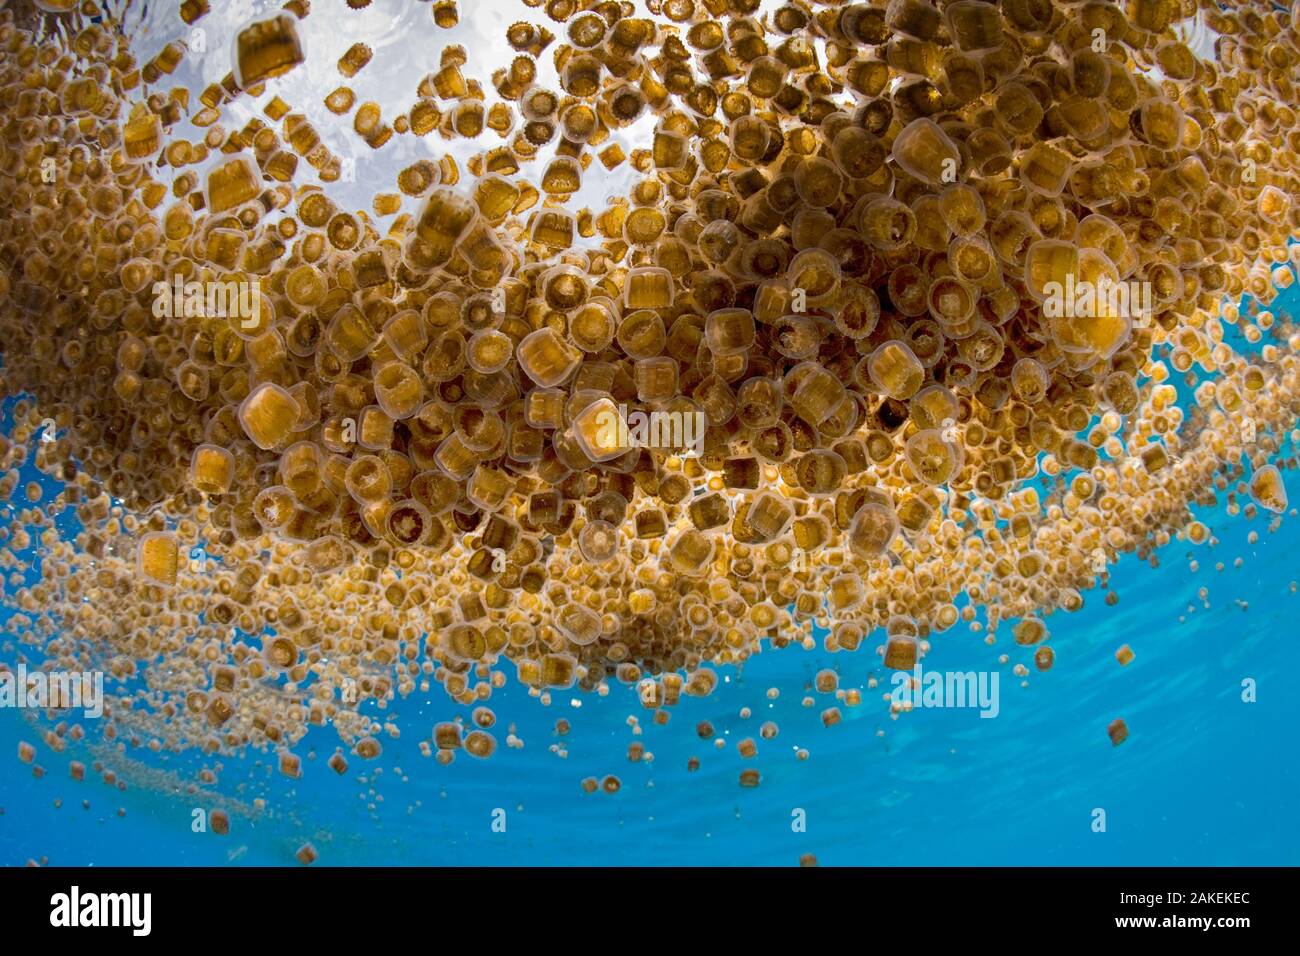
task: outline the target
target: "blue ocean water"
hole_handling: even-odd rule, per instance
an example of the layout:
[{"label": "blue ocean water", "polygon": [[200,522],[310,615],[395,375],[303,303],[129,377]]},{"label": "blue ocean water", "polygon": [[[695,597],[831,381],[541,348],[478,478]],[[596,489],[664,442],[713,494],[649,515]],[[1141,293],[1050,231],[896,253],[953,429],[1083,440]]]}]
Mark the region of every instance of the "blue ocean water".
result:
[{"label": "blue ocean water", "polygon": [[[613,684],[607,697],[560,691],[546,707],[512,682],[491,699],[502,743],[510,723],[524,745],[479,762],[463,753],[448,767],[422,756],[417,745],[437,721],[470,716],[436,690],[389,704],[407,736],[383,739],[384,754],[339,776],[324,764],[339,742],[329,728],[314,728],[299,753],[315,748],[299,780],[284,779],[266,754],[224,760],[216,791],[234,804],[229,836],[193,831],[194,809],[216,806],[216,799],[184,792],[201,763],[133,747],[105,762],[131,783],[123,793],[88,774],[85,783],[69,778],[69,761],[103,758],[84,741],[52,754],[16,709],[0,709],[0,863],[46,858],[51,865],[292,865],[295,848],[310,840],[324,864],[571,865],[792,865],[809,852],[823,865],[1296,864],[1300,859],[1294,731],[1300,711],[1293,683],[1300,656],[1295,627],[1300,523],[1290,518],[1270,534],[1264,518],[1229,517],[1223,503],[1198,515],[1219,539],[1216,547],[1171,542],[1155,569],[1128,555],[1111,569],[1119,605],[1106,608],[1100,590],[1090,591],[1083,611],[1047,617],[1057,664],[1040,675],[1003,625],[992,648],[961,624],[934,638],[926,668],[1000,671],[999,715],[983,720],[974,709],[918,709],[893,721],[880,697],[890,683],[868,640],[857,654],[770,648],[739,669],[728,668],[711,698],[681,698],[666,726],[656,726],[631,687]],[[841,688],[861,688],[863,701],[828,729],[818,715],[836,700],[806,687],[824,666],[838,670]],[[585,794],[582,777],[618,775],[621,792]],[[14,757],[20,738],[37,744],[42,779]],[[1116,716],[1127,721],[1131,738],[1113,747],[1105,729]],[[741,789],[738,774],[748,767],[761,771],[761,786]],[[629,762],[627,744],[640,740],[654,761]],[[734,745],[748,736],[758,741],[758,756],[744,760]],[[724,748],[694,733],[700,720],[710,720]],[[1127,642],[1137,658],[1120,667],[1113,652]],[[1027,688],[1010,671],[1018,661],[1031,669]],[[757,732],[770,719],[780,727],[771,741]],[[1245,680],[1254,681],[1256,702],[1242,701]],[[573,726],[563,739],[553,732],[559,717]],[[636,715],[643,732],[634,737],[628,716]]]}]

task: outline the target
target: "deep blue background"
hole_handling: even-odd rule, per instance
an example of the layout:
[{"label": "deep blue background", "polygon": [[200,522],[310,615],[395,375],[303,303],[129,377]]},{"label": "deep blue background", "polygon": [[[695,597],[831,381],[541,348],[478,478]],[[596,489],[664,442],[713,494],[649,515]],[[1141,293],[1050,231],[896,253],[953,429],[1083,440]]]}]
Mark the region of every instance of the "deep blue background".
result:
[{"label": "deep blue background", "polygon": [[[339,741],[329,728],[313,730],[301,752],[316,749],[297,782],[278,775],[272,754],[225,759],[216,792],[232,803],[232,832],[224,837],[191,831],[192,810],[215,805],[214,798],[184,793],[204,763],[195,756],[112,751],[110,764],[132,784],[124,794],[95,779],[73,782],[67,764],[103,756],[80,743],[54,755],[17,710],[0,711],[0,864],[47,857],[55,865],[166,864],[294,864],[293,851],[306,839],[315,843],[323,864],[796,864],[802,853],[814,852],[823,865],[1016,864],[1295,864],[1300,862],[1300,828],[1295,811],[1299,596],[1293,593],[1300,526],[1289,514],[1276,534],[1266,530],[1270,515],[1229,517],[1222,502],[1196,512],[1220,540],[1216,548],[1175,541],[1159,552],[1159,569],[1127,556],[1111,569],[1120,604],[1108,609],[1099,590],[1087,592],[1084,610],[1047,618],[1057,665],[1041,675],[1004,624],[992,649],[962,624],[935,638],[925,666],[945,670],[989,669],[1003,652],[1000,716],[982,721],[973,710],[919,710],[892,721],[880,695],[891,686],[869,639],[856,654],[768,650],[726,676],[710,699],[682,698],[666,727],[654,726],[632,688],[614,684],[606,698],[560,691],[547,708],[512,682],[489,701],[497,716],[498,753],[486,762],[462,754],[447,768],[418,752],[436,722],[470,714],[435,692],[394,702],[376,718],[399,717],[402,739],[383,738],[384,755],[369,763],[353,758],[344,778],[324,766]],[[805,689],[823,666],[839,670],[841,688],[861,687],[863,702],[828,730],[818,716],[834,699]],[[624,782],[617,795],[582,793],[580,779],[614,773]],[[37,744],[43,780],[15,758],[19,738]],[[699,720],[709,719],[728,744],[720,751],[693,732]],[[1113,748],[1105,727],[1122,715],[1132,732],[1128,742]],[[625,750],[635,738],[654,754],[654,762],[630,763]],[[737,778],[747,766],[761,770],[762,786],[742,790]],[[758,740],[759,756],[744,761],[734,744],[747,736]],[[779,737],[763,742],[758,727],[769,718],[780,725]],[[1122,669],[1113,654],[1125,642],[1137,659]],[[521,751],[504,746],[511,722],[526,745]],[[1257,682],[1258,702],[1241,702],[1246,677]],[[1031,667],[1027,689],[1010,672],[1018,661]],[[791,832],[794,809],[806,811],[807,832]],[[1091,830],[1096,807],[1106,811],[1106,833]],[[491,830],[496,808],[506,811],[506,833]],[[552,730],[561,716],[574,727],[563,741]],[[637,715],[645,733],[634,738],[627,716]],[[549,749],[560,741],[569,749],[565,760]],[[695,774],[685,768],[691,755],[703,762]],[[1273,308],[1296,305],[1294,290]],[[1294,502],[1294,473],[1284,472]]]}]

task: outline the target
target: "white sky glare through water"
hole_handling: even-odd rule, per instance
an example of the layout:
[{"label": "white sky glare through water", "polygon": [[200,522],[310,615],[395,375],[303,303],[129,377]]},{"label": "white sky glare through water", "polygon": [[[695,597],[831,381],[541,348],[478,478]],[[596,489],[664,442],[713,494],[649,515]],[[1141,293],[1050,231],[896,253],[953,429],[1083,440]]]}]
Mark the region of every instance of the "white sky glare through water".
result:
[{"label": "white sky glare through water", "polygon": [[[284,76],[268,81],[262,97],[241,96],[221,108],[224,128],[239,129],[255,116],[267,120],[262,108],[277,95],[310,121],[334,156],[354,162],[355,181],[324,184],[327,193],[343,207],[366,212],[383,232],[394,217],[375,217],[370,202],[377,192],[397,193],[396,173],[417,160],[451,156],[461,169],[459,189],[468,189],[473,179],[466,166],[471,156],[510,142],[521,125],[517,104],[511,103],[516,125],[504,139],[490,129],[474,139],[444,139],[436,130],[426,135],[396,134],[379,150],[372,150],[352,128],[356,108],[369,101],[381,106],[382,122],[390,124],[415,104],[420,80],[439,69],[443,49],[459,43],[469,57],[461,72],[482,85],[488,107],[501,100],[491,82],[493,71],[507,67],[517,54],[504,39],[508,25],[520,21],[544,26],[557,36],[538,60],[538,84],[560,91],[552,58],[565,37],[565,25],[552,21],[541,8],[529,8],[520,0],[458,0],[459,24],[446,30],[433,23],[432,4],[418,0],[375,0],[362,10],[351,10],[343,0],[316,0],[308,17],[296,23],[307,61]],[[283,13],[279,0],[221,0],[191,28],[179,18],[177,0],[140,5],[114,0],[113,7],[127,7],[126,24],[141,63],[170,41],[180,39],[191,47],[177,72],[152,88],[160,91],[183,85],[191,90],[191,113],[199,110],[198,95],[208,84],[217,83],[231,70],[235,33],[249,22]],[[628,161],[609,171],[593,156],[580,189],[568,199],[568,209],[601,212],[610,198],[627,195],[639,176]],[[634,125],[612,132],[609,142],[617,142],[629,157],[634,149],[649,147],[657,117],[649,110]],[[1181,37],[1197,55],[1213,60],[1215,35],[1198,15],[1177,27]],[[352,78],[342,76],[336,64],[355,43],[365,43],[374,51],[371,61]],[[522,167],[518,176],[537,184],[559,141],[559,134]],[[356,94],[353,109],[341,117],[324,108],[324,98],[339,86],[348,86]],[[312,167],[300,161],[295,178],[300,183],[319,182]],[[202,179],[223,157],[215,150],[196,171]],[[176,132],[198,142],[206,131],[185,124]],[[757,15],[761,17],[780,6],[780,0],[763,0]],[[421,200],[404,197],[401,212],[414,214]],[[639,16],[651,16],[642,0],[633,0]],[[439,108],[448,109],[451,102],[439,99]]]},{"label": "white sky glare through water", "polygon": [[[350,10],[342,0],[316,1],[310,14],[296,24],[307,61],[284,76],[267,81],[264,94],[254,99],[244,95],[222,106],[222,126],[233,131],[258,116],[278,131],[261,110],[276,95],[310,121],[334,156],[355,161],[355,181],[322,184],[329,195],[344,207],[366,211],[384,229],[393,217],[375,218],[370,202],[376,192],[397,192],[396,173],[417,160],[452,156],[462,171],[458,189],[468,189],[473,179],[466,166],[471,156],[509,143],[522,125],[516,102],[510,101],[516,125],[504,139],[490,129],[474,139],[444,139],[436,130],[426,135],[396,134],[379,150],[372,150],[352,128],[356,109],[368,100],[381,106],[382,122],[390,124],[417,102],[419,81],[440,68],[443,49],[459,43],[469,57],[461,69],[466,79],[477,79],[483,88],[486,107],[502,100],[491,83],[493,71],[507,67],[517,54],[505,40],[506,27],[520,21],[546,26],[556,37],[538,60],[538,85],[560,92],[552,56],[565,38],[565,26],[517,0],[459,0],[460,23],[448,30],[434,24],[430,4],[416,0],[376,0],[363,10]],[[142,62],[176,38],[204,48],[189,52],[176,72],[153,89],[187,86],[191,94],[191,114],[201,107],[197,97],[208,84],[217,83],[231,70],[235,33],[249,22],[283,13],[278,1],[233,0],[212,5],[212,10],[191,28],[178,18],[174,3],[152,4],[141,26],[128,16],[134,51]],[[581,189],[570,198],[567,208],[601,211],[609,198],[627,194],[639,176],[628,161],[610,172],[593,156]],[[631,126],[612,132],[609,142],[618,142],[629,156],[635,148],[649,148],[656,119],[650,111]],[[374,52],[371,61],[352,78],[344,77],[336,67],[340,58],[355,43],[366,43]],[[530,161],[521,165],[519,177],[537,183],[558,142],[559,134]],[[340,86],[347,86],[356,94],[353,109],[341,117],[324,107],[325,96]],[[295,179],[303,183],[318,182],[314,169],[300,161]],[[197,171],[201,178],[223,157],[215,151]],[[176,132],[197,142],[205,131],[185,125]],[[420,200],[404,197],[402,212],[416,212]],[[450,101],[438,100],[439,109],[449,109]],[[638,14],[650,15],[638,0]]]}]

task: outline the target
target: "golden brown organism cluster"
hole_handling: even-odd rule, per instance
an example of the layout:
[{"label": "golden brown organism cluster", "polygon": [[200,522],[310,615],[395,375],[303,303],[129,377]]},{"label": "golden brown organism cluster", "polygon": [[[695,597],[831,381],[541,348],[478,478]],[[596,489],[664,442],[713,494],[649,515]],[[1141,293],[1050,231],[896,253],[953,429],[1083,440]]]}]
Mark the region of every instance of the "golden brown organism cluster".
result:
[{"label": "golden brown organism cluster", "polygon": [[[185,53],[179,41],[140,64],[127,37],[72,10],[49,32],[25,6],[0,12],[0,324],[5,392],[19,394],[0,490],[12,502],[26,458],[68,485],[50,501],[28,491],[3,539],[14,633],[55,666],[97,666],[144,689],[109,701],[106,736],[147,734],[170,748],[278,748],[284,773],[299,772],[288,752],[310,724],[332,723],[360,759],[374,759],[399,728],[358,711],[440,685],[459,704],[481,706],[512,670],[531,689],[635,683],[648,710],[713,690],[718,666],[825,631],[832,650],[880,649],[885,667],[911,669],[935,635],[984,612],[989,643],[1004,619],[1041,671],[1052,665],[1046,615],[1078,609],[1116,555],[1209,536],[1188,510],[1223,493],[1281,514],[1288,506],[1279,463],[1300,409],[1300,331],[1266,309],[1292,276],[1287,242],[1300,228],[1296,108],[1300,37],[1290,14],[1263,3],[1005,1],[789,3],[759,18],[755,0],[652,0],[645,18],[628,3],[555,0],[506,31],[515,58],[482,85],[464,48],[447,45],[409,112],[394,117],[340,86],[323,99],[375,151],[402,135],[499,139],[460,168],[450,157],[410,164],[365,212],[331,199],[341,162],[274,85],[306,58],[295,25],[310,5],[295,0],[239,32],[233,72],[196,95],[167,83]],[[639,181],[600,212],[571,207],[596,158],[605,170],[631,163]],[[423,750],[488,757],[496,747],[490,710],[470,729],[438,723]],[[628,156],[612,135],[651,116],[651,140]],[[1218,36],[1208,59],[1182,41],[1193,19]],[[365,68],[372,51],[358,43],[337,64],[345,78]],[[227,129],[228,105],[257,102],[262,116]],[[435,25],[455,24],[455,4],[438,3]],[[538,82],[544,56],[555,66],[556,88]],[[180,17],[196,23],[208,6],[189,0]],[[1265,311],[1238,312],[1245,292]]]}]

